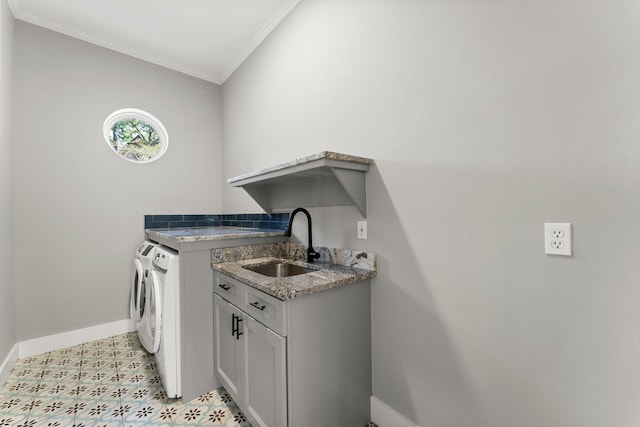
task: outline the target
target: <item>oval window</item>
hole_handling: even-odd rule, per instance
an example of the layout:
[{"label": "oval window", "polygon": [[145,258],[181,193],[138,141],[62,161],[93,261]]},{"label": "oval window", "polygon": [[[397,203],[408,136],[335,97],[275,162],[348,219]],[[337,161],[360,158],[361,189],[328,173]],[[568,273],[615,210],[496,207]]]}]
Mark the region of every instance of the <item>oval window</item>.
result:
[{"label": "oval window", "polygon": [[105,140],[116,154],[129,161],[139,163],[147,163],[158,159],[166,152],[168,145],[168,135],[165,128],[157,118],[142,110],[127,108],[116,111],[105,120],[103,130]]}]

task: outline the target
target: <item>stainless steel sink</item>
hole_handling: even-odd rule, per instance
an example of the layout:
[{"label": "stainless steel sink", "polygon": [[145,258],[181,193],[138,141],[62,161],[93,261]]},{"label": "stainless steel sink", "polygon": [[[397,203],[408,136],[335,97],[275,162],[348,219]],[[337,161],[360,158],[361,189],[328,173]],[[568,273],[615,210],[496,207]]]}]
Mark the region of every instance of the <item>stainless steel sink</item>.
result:
[{"label": "stainless steel sink", "polygon": [[256,265],[249,265],[243,266],[243,268],[266,276],[275,277],[288,277],[317,271],[317,269],[302,266],[278,260],[264,264]]}]

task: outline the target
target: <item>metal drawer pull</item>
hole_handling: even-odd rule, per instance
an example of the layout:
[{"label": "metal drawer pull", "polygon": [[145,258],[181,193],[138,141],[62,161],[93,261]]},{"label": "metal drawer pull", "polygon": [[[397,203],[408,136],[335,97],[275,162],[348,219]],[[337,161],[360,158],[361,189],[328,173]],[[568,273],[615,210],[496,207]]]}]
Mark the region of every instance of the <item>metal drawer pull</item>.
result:
[{"label": "metal drawer pull", "polygon": [[240,323],[243,319],[239,316],[232,314],[232,336],[236,336],[236,339],[239,340],[240,336],[244,334],[241,330],[241,326]]},{"label": "metal drawer pull", "polygon": [[232,314],[232,336],[236,336],[235,335],[237,331],[236,320],[237,316],[234,314]]},{"label": "metal drawer pull", "polygon": [[236,316],[237,326],[236,335],[236,339],[239,340],[241,335],[245,334],[241,331],[241,326],[240,324],[243,320],[244,319],[239,316]]},{"label": "metal drawer pull", "polygon": [[229,286],[231,285],[225,284],[219,284],[219,287],[226,291],[229,291],[231,287]]},{"label": "metal drawer pull", "polygon": [[263,304],[261,306],[259,302],[251,302],[250,305],[257,309],[258,309],[262,311],[267,307],[265,306],[267,305]]}]

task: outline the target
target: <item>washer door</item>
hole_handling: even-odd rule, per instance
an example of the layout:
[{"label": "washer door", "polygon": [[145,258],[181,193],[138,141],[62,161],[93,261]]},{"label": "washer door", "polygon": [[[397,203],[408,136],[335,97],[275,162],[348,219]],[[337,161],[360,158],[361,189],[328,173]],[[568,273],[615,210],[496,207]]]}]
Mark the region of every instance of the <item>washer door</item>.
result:
[{"label": "washer door", "polygon": [[130,317],[136,322],[140,322],[144,304],[144,299],[141,300],[144,291],[143,280],[143,276],[144,274],[142,266],[138,258],[134,258],[132,269],[131,286],[130,313]]},{"label": "washer door", "polygon": [[162,306],[160,286],[160,280],[156,270],[151,270],[148,276],[145,284],[147,294],[146,303],[147,304],[145,316],[148,316],[148,330],[151,340],[150,339],[151,348],[147,348],[148,353],[155,354],[159,350],[162,332]]}]

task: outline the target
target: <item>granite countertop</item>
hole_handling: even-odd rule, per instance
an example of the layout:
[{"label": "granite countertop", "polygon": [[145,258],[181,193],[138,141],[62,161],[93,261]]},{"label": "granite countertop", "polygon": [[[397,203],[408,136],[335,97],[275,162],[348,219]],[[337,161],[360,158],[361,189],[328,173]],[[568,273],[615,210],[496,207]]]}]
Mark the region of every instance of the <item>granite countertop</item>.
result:
[{"label": "granite countertop", "polygon": [[211,227],[180,228],[166,229],[147,229],[145,233],[152,239],[159,237],[170,239],[180,243],[198,242],[205,241],[221,240],[256,237],[283,236],[283,230],[220,226],[215,226]]},{"label": "granite countertop", "polygon": [[296,166],[314,162],[320,160],[333,160],[345,162],[356,163],[366,165],[371,165],[374,163],[373,159],[339,153],[328,151],[324,151],[319,153],[300,158],[292,161],[283,163],[252,172],[228,179],[228,183],[233,184],[237,182],[272,172],[276,172]]},{"label": "granite countertop", "polygon": [[[305,252],[300,244],[287,242],[282,244],[248,246],[243,248],[235,248],[214,250],[212,254],[212,269],[218,271],[281,300],[288,300],[298,296],[315,293],[377,276],[375,254],[337,249],[317,248],[321,255],[320,262],[309,263],[299,260],[301,252]],[[243,268],[243,266],[267,264],[279,260],[284,260],[290,263],[313,269],[313,272],[286,277],[271,277]],[[270,253],[276,256],[262,256]],[[249,259],[244,259],[249,254]]]},{"label": "granite countertop", "polygon": [[357,268],[325,263],[309,263],[287,259],[290,263],[318,270],[309,273],[286,277],[269,277],[242,267],[246,265],[256,265],[265,264],[284,259],[273,257],[262,258],[216,264],[213,265],[213,269],[230,276],[252,287],[281,300],[288,300],[298,296],[315,293],[376,276],[375,271],[364,270]]}]

